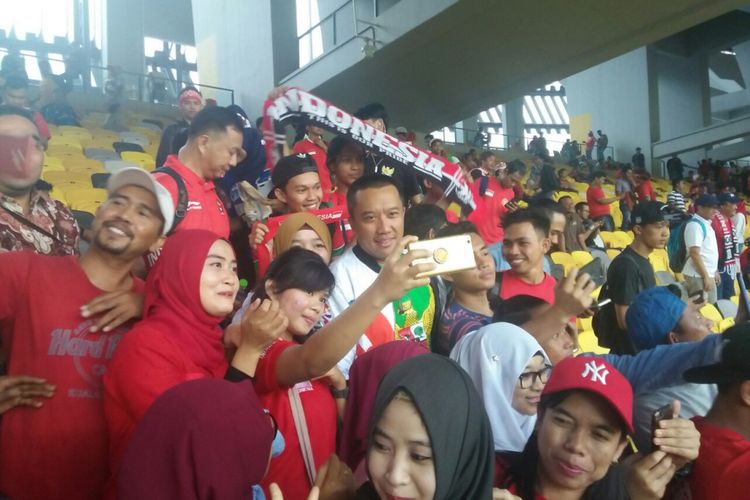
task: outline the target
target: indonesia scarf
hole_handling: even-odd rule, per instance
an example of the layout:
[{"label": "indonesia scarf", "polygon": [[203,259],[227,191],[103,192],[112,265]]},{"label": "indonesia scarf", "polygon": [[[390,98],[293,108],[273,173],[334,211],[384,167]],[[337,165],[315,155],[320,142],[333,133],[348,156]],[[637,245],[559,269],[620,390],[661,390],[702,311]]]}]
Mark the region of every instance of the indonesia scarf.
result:
[{"label": "indonesia scarf", "polygon": [[277,98],[267,100],[264,105],[263,127],[268,166],[271,169],[283,155],[283,144],[285,140],[284,127],[289,124],[301,121],[313,124],[336,134],[348,137],[363,145],[368,150],[389,158],[404,168],[414,169],[417,173],[432,178],[441,185],[447,198],[458,202],[468,213],[477,207],[477,201],[474,194],[465,181],[461,167],[443,158],[418,148],[405,141],[401,141],[377,129],[330,103],[298,88],[288,88]]},{"label": "indonesia scarf", "polygon": [[735,255],[735,251],[737,244],[733,227],[732,222],[721,214],[717,214],[712,221],[712,226],[718,237],[719,249],[719,264],[720,270],[725,273],[734,276],[739,272],[739,263],[737,255]]}]

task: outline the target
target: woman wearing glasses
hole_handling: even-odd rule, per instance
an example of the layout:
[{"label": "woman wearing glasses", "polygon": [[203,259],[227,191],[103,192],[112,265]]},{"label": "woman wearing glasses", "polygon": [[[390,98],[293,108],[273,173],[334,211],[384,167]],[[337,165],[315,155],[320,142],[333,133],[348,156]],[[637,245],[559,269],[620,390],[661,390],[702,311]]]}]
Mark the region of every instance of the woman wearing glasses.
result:
[{"label": "woman wearing glasses", "polygon": [[464,337],[459,341],[449,356],[460,364],[469,374],[483,399],[491,423],[494,440],[495,452],[518,452],[523,449],[534,428],[539,400],[545,384],[549,378],[551,367],[549,359],[540,345],[533,337],[520,327],[507,323],[494,323]]}]

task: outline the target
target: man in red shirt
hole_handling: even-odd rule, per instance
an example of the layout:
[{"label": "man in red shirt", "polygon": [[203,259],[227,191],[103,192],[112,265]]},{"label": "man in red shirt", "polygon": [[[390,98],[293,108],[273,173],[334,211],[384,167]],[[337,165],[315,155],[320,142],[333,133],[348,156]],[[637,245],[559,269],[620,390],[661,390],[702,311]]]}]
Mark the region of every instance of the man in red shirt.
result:
[{"label": "man in red shirt", "polygon": [[549,237],[550,231],[550,220],[542,210],[534,209],[522,209],[505,214],[502,220],[505,231],[502,250],[504,259],[510,264],[510,270],[498,273],[497,279],[500,299],[507,299],[516,295],[527,295],[539,298],[554,305],[554,289],[556,281],[552,276],[544,272],[544,256],[549,251],[551,244]]},{"label": "man in red shirt", "polygon": [[[10,252],[0,256],[0,338],[8,358],[8,378],[29,374],[42,380],[20,387],[22,405],[7,409],[0,425],[0,495],[13,498],[76,499],[101,498],[107,475],[107,437],[103,411],[101,379],[120,339],[128,328],[127,321],[141,314],[140,307],[124,303],[100,316],[91,304],[96,298],[142,294],[143,283],[131,275],[132,266],[145,252],[161,243],[173,220],[174,212],[169,193],[146,172],[138,168],[128,168],[113,174],[108,183],[109,198],[98,210],[92,226],[92,244],[80,258],[43,256],[30,252]],[[107,328],[99,328],[100,321],[110,316],[114,318]]]},{"label": "man in red shirt", "polygon": [[320,179],[320,183],[323,193],[323,198],[327,200],[332,188],[331,176],[327,164],[327,155],[328,145],[323,138],[323,129],[313,125],[306,125],[306,133],[303,139],[294,144],[293,153],[304,153],[311,156],[317,166]]},{"label": "man in red shirt", "polygon": [[597,171],[592,174],[592,180],[587,191],[587,200],[589,207],[591,219],[595,221],[602,221],[602,229],[606,231],[614,231],[614,221],[611,214],[609,205],[621,199],[625,195],[607,197],[602,188],[603,181],[606,177],[605,173],[601,171]]},{"label": "man in red shirt", "polygon": [[515,196],[513,186],[520,183],[526,172],[525,164],[519,160],[515,160],[508,163],[504,170],[499,171],[497,175],[483,176],[475,180],[472,187],[478,195],[474,198],[479,200],[476,209],[468,215],[467,219],[475,224],[480,235],[487,244],[496,264],[498,270],[508,269],[508,264],[504,261],[502,250],[504,232],[501,219],[504,214],[515,207],[513,200]]},{"label": "man in red shirt", "polygon": [[721,362],[711,365],[693,368],[684,373],[685,380],[693,383],[718,384],[718,394],[706,417],[694,417],[694,421],[701,436],[700,454],[694,463],[689,482],[693,500],[733,499],[746,498],[747,488],[744,482],[750,472],[750,324],[744,323],[728,329],[723,335],[724,343]]},{"label": "man in red shirt", "polygon": [[[174,201],[175,211],[175,221],[171,232],[189,229],[205,229],[211,231],[228,240],[230,231],[230,221],[224,202],[217,192],[213,180],[223,177],[226,172],[244,158],[245,153],[242,147],[244,124],[237,114],[223,107],[208,107],[199,112],[191,122],[186,145],[175,155],[168,156],[164,166],[155,173],[155,178],[169,191]],[[158,251],[148,255],[150,266],[154,263],[158,257]],[[181,204],[181,194],[185,204]]]}]

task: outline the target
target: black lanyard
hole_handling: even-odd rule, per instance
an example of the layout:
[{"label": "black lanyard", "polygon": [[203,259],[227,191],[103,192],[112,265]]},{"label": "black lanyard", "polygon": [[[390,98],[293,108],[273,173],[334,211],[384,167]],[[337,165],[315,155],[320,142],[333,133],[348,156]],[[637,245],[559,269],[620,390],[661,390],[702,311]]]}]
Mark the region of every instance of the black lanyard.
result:
[{"label": "black lanyard", "polygon": [[0,207],[6,212],[14,218],[23,224],[40,233],[52,239],[59,244],[63,243],[60,238],[46,230],[40,227],[22,215],[7,208],[4,204],[0,203]]}]

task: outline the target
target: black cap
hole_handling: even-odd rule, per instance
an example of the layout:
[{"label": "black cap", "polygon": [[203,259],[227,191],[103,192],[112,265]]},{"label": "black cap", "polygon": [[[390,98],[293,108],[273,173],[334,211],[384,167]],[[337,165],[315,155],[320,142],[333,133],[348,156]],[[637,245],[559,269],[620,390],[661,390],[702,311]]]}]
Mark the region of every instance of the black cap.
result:
[{"label": "black cap", "polygon": [[744,323],[730,328],[722,334],[723,347],[720,362],[713,364],[692,368],[684,372],[683,377],[686,381],[696,383],[719,383],[723,384],[739,382],[750,381],[750,323]]},{"label": "black cap", "polygon": [[318,173],[317,167],[313,159],[309,154],[301,153],[284,157],[279,160],[273,169],[271,176],[271,180],[274,188],[284,188],[291,178],[305,173],[312,172]]},{"label": "black cap", "polygon": [[664,221],[665,219],[665,212],[669,206],[657,201],[646,201],[637,204],[633,209],[631,215],[632,224],[637,225],[652,224]]},{"label": "black cap", "polygon": [[729,203],[736,204],[740,202],[740,199],[730,192],[725,192],[719,194],[717,198],[718,202],[720,205]]}]

